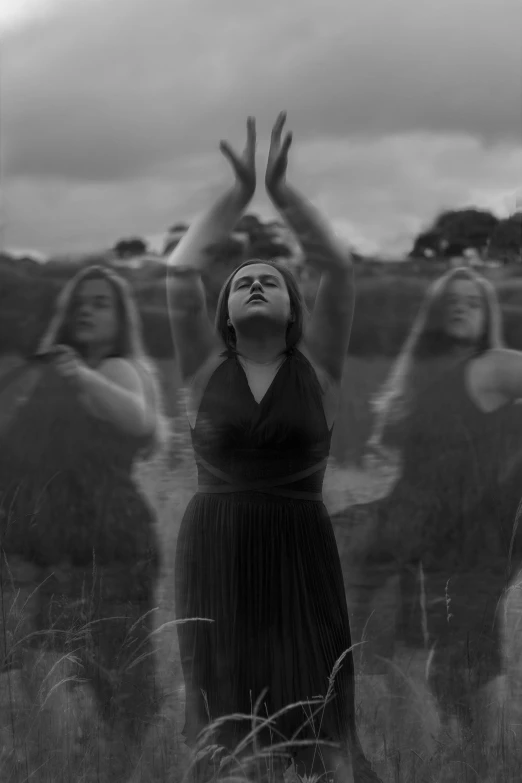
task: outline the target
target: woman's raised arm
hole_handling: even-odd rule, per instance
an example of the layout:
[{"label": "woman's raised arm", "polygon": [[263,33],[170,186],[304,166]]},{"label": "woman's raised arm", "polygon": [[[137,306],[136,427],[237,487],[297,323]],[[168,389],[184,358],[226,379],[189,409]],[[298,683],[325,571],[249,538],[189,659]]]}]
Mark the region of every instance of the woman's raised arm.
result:
[{"label": "woman's raised arm", "polygon": [[296,236],[304,252],[307,262],[318,270],[321,275],[313,312],[305,332],[304,341],[314,360],[338,384],[341,380],[350,336],[354,305],[354,290],[352,257],[348,248],[341,243],[327,222],[307,200],[286,182],[288,152],[293,136],[289,132],[282,143],[281,138],[286,116],[282,111],[273,128],[265,181],[269,196]]},{"label": "woman's raised arm", "polygon": [[208,316],[205,293],[201,275],[207,268],[212,247],[230,234],[254,194],[256,185],[255,161],[256,131],[254,118],[250,117],[247,123],[247,144],[242,155],[238,156],[227,142],[221,141],[220,148],[231,164],[235,175],[235,183],[210,209],[194,222],[169,257],[167,271],[167,297],[170,323],[177,363],[183,382],[192,378],[214,350],[219,349],[219,338]]}]

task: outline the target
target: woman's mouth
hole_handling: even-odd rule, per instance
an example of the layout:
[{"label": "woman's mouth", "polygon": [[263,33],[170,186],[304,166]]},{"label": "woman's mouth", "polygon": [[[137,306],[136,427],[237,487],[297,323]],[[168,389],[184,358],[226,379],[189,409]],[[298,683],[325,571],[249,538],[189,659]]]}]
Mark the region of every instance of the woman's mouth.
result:
[{"label": "woman's mouth", "polygon": [[266,298],[263,295],[259,294],[252,294],[247,301],[247,305],[248,303],[257,302],[267,302]]}]

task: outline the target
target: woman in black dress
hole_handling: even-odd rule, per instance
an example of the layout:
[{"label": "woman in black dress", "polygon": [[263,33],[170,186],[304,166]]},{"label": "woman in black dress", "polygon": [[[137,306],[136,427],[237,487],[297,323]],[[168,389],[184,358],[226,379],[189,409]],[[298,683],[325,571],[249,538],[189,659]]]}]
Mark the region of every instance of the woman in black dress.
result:
[{"label": "woman in black dress", "polygon": [[[72,729],[59,707],[72,698],[73,685],[92,691],[103,722],[95,721],[92,730],[111,746],[94,764],[110,764],[109,780],[124,779],[158,706],[151,635],[154,592],[159,566],[159,550],[153,510],[137,486],[132,471],[137,460],[152,456],[164,442],[166,433],[159,382],[143,347],[139,315],[127,283],[109,269],[89,266],[73,278],[60,293],[51,322],[39,345],[39,377],[28,399],[2,433],[0,519],[0,580],[7,591],[18,573],[32,571],[29,603],[21,608],[26,614],[33,606],[31,634],[23,643],[7,629],[1,640],[12,639],[4,653],[3,668],[23,668],[33,703],[45,696],[43,677],[31,679],[25,641],[32,642],[30,659],[44,664],[42,674],[49,676],[57,660],[77,662],[64,676],[74,678],[55,689],[57,696],[64,694],[49,722],[58,721],[57,731]],[[93,737],[84,731],[85,744],[74,747],[76,754],[88,754]],[[6,611],[4,619],[16,621],[17,613]],[[50,747],[46,751],[47,763],[55,762]]]},{"label": "woman in black dress", "polygon": [[[470,723],[478,693],[501,674],[499,603],[520,559],[519,542],[515,534],[515,518],[520,495],[522,408],[514,402],[522,396],[522,353],[503,347],[500,307],[492,285],[470,269],[464,268],[451,271],[433,284],[384,388],[376,400],[377,422],[369,445],[372,452],[395,449],[400,457],[400,477],[389,496],[373,505],[353,507],[345,512],[347,521],[366,516],[367,531],[372,530],[360,566],[362,574],[372,575],[375,592],[394,574],[401,581],[397,623],[391,622],[395,640],[411,650],[432,650],[429,679],[445,717]],[[365,624],[368,644],[360,648],[370,670],[379,671],[384,648],[383,631],[387,618],[372,617],[370,607],[365,610],[363,596],[353,596],[358,608],[358,630]]]},{"label": "woman in black dress", "polygon": [[[169,292],[173,335],[182,378],[189,390],[188,414],[198,472],[199,489],[188,505],[179,532],[176,561],[176,611],[178,619],[203,618],[177,626],[186,691],[185,739],[191,746],[209,721],[236,713],[251,715],[257,699],[262,696],[258,715],[265,718],[296,702],[326,696],[335,662],[342,658],[328,705],[291,708],[257,738],[263,748],[282,741],[318,739],[318,747],[293,748],[298,772],[327,771],[346,781],[350,763],[356,781],[376,780],[359,746],[354,719],[354,675],[348,616],[341,566],[333,531],[321,494],[353,314],[352,259],[314,209],[284,180],[291,134],[281,140],[285,117],[282,113],[273,128],[265,182],[270,197],[299,238],[309,263],[319,267],[321,279],[312,316],[306,320],[298,285],[285,265],[253,259],[238,267],[222,288],[214,329],[208,319],[201,276],[207,263],[206,248],[230,233],[255,191],[255,120],[248,120],[248,143],[241,158],[224,143],[220,146],[235,170],[236,184],[190,230],[174,251],[169,263]],[[250,721],[228,721],[222,725],[216,740],[231,753],[251,728]]]}]

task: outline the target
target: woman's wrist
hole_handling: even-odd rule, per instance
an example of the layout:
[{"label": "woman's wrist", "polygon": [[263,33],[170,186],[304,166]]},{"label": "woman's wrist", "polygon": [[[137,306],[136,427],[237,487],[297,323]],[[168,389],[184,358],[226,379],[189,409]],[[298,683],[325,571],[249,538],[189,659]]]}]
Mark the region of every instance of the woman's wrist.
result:
[{"label": "woman's wrist", "polygon": [[286,180],[280,182],[275,186],[267,187],[267,194],[276,207],[281,210],[285,208],[288,204],[288,198],[290,190]]},{"label": "woman's wrist", "polygon": [[247,186],[237,181],[236,181],[229,192],[232,201],[236,204],[239,211],[242,212],[248,205],[251,201],[255,193],[255,183],[251,186]]},{"label": "woman's wrist", "polygon": [[84,394],[88,394],[90,388],[92,383],[93,378],[96,374],[96,371],[91,368],[87,365],[82,362],[79,365],[76,377],[76,386],[79,391]]}]

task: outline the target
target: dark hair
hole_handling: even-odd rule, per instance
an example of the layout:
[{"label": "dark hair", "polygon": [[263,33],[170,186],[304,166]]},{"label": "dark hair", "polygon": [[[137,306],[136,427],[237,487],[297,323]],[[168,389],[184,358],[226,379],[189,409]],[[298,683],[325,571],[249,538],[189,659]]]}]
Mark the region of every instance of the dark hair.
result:
[{"label": "dark hair", "polygon": [[307,314],[306,308],[298,282],[291,270],[285,265],[280,262],[273,260],[249,259],[238,266],[229,276],[222,287],[219,296],[216,311],[215,324],[216,330],[229,350],[235,350],[235,331],[230,328],[227,322],[229,317],[228,302],[232,282],[236,274],[244,267],[255,264],[262,264],[270,266],[277,270],[282,276],[285,282],[289,297],[291,310],[294,320],[287,326],[286,341],[287,350],[293,349],[302,338],[304,327],[304,321]]},{"label": "dark hair", "polygon": [[470,280],[477,285],[482,295],[485,314],[484,331],[472,349],[473,353],[479,354],[491,348],[503,346],[501,313],[497,295],[491,283],[468,267],[460,267],[446,273],[430,286],[404,345],[381,391],[373,400],[373,408],[377,415],[377,423],[372,442],[379,438],[388,422],[396,422],[408,415],[411,403],[416,393],[416,380],[421,362],[448,354],[453,341],[449,340],[444,330],[443,321],[443,309],[448,287],[455,280]]}]

